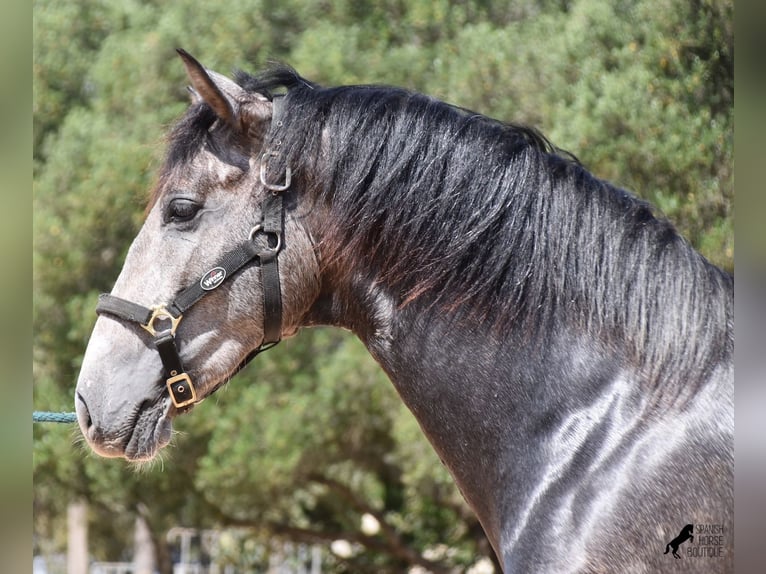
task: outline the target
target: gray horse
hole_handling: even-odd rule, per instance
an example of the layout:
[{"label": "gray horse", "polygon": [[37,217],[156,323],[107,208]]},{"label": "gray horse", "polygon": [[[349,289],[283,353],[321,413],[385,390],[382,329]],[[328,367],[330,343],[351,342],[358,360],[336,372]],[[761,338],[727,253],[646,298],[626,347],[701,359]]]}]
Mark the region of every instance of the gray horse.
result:
[{"label": "gray horse", "polygon": [[[171,133],[168,152],[142,228],[131,247],[111,294],[103,296],[77,384],[76,408],[82,433],[100,455],[146,461],[171,440],[171,421],[227,382],[254,354],[310,325],[333,325],[353,331],[382,366],[472,506],[506,572],[660,572],[670,564],[655,550],[663,532],[681,519],[731,526],[733,507],[733,280],[698,254],[646,203],[587,172],[575,159],[557,151],[535,130],[506,124],[402,89],[374,86],[323,88],[280,66],[256,77],[241,73],[233,80],[206,69],[186,52],[180,51],[191,82],[192,105]],[[727,546],[724,558],[705,562],[705,572],[731,571],[734,549]],[[699,571],[700,563],[672,560],[673,571]]]}]

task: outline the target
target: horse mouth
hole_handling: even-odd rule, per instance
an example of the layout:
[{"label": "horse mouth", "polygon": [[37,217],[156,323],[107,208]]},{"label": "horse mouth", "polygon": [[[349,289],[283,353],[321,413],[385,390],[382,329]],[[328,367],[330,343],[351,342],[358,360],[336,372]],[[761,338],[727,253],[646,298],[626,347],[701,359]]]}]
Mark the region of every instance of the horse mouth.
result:
[{"label": "horse mouth", "polygon": [[132,428],[123,447],[123,457],[132,462],[145,462],[154,458],[160,449],[169,444],[172,434],[172,409],[167,398],[164,398],[145,408],[139,408],[133,421]]},{"label": "horse mouth", "polygon": [[77,392],[76,397],[76,409],[81,430],[88,444],[96,454],[109,458],[123,458],[132,462],[145,462],[154,458],[159,450],[169,443],[172,435],[172,418],[177,412],[172,406],[169,397],[165,396],[153,401],[147,400],[138,405],[130,415],[124,418],[122,423],[111,425],[95,420],[83,396]]}]

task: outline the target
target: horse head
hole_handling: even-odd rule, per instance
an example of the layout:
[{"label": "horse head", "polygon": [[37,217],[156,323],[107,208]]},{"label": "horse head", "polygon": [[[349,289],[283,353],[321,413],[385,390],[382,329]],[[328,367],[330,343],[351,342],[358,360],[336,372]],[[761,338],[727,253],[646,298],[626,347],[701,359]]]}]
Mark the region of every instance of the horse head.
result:
[{"label": "horse head", "polygon": [[[256,349],[292,333],[318,291],[318,267],[310,236],[291,208],[296,198],[281,199],[290,185],[289,167],[276,175],[269,173],[279,153],[270,138],[278,105],[264,94],[244,89],[231,79],[204,68],[186,52],[179,50],[191,82],[192,105],[173,131],[167,156],[148,207],[145,222],[130,248],[111,294],[103,296],[78,379],[75,400],[79,424],[89,445],[102,456],[148,461],[170,439],[172,418],[226,383]],[[271,273],[273,285],[267,285],[264,277]]]}]

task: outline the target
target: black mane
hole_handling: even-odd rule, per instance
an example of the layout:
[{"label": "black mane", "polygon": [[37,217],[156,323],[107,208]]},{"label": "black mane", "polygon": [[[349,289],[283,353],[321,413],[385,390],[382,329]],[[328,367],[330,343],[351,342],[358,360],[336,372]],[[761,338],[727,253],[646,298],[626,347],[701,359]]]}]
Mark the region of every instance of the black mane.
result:
[{"label": "black mane", "polygon": [[[334,261],[363,253],[366,266],[403,307],[419,299],[440,310],[466,310],[502,330],[512,325],[544,333],[562,321],[588,330],[597,337],[627,339],[640,369],[651,371],[655,382],[661,373],[674,378],[694,367],[703,370],[731,352],[731,335],[720,327],[731,323],[732,279],[696,253],[664,218],[657,216],[646,202],[590,174],[577,160],[557,150],[534,129],[503,123],[404,89],[382,86],[320,87],[302,78],[291,68],[277,67],[256,78],[240,72],[236,79],[244,88],[269,95],[286,89],[282,127],[270,135],[282,141],[283,158],[298,176],[297,182],[328,207],[334,224],[321,239]],[[668,351],[685,340],[691,348],[685,354]],[[198,124],[204,124],[204,112],[197,110]]]}]

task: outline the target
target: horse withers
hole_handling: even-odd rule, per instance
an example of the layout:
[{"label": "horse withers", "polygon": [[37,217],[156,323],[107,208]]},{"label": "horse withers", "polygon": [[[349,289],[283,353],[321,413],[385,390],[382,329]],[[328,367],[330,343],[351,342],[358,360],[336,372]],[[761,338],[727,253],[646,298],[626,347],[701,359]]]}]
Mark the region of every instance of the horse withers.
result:
[{"label": "horse withers", "polygon": [[403,89],[374,86],[322,88],[283,66],[255,77],[240,72],[233,80],[204,68],[189,53],[179,51],[191,81],[192,105],[174,128],[144,222],[111,293],[103,296],[77,384],[76,408],[83,435],[98,454],[141,461],[152,458],[171,439],[171,422],[225,383],[254,355],[309,325],[333,325],[354,331],[384,369],[476,513],[506,572],[720,572],[732,570],[733,547],[729,539],[716,558],[662,555],[663,546],[683,524],[714,525],[733,531],[732,278],[695,252],[648,204],[594,176],[532,129],[507,124]]}]

